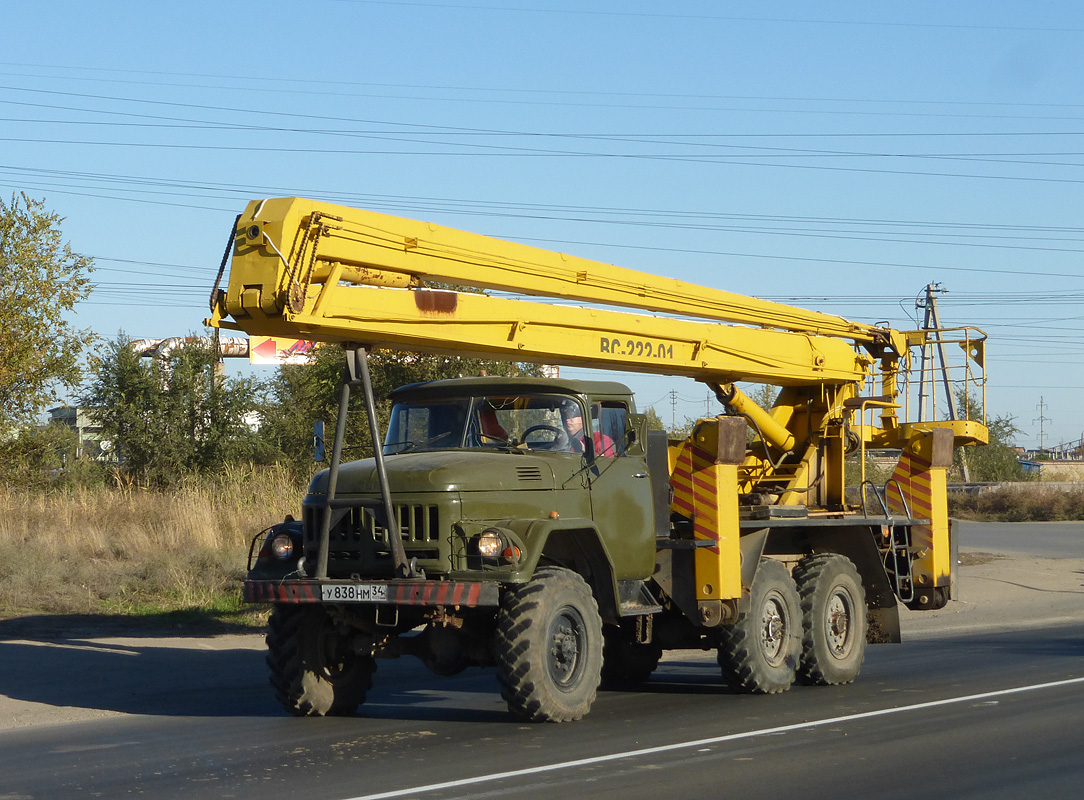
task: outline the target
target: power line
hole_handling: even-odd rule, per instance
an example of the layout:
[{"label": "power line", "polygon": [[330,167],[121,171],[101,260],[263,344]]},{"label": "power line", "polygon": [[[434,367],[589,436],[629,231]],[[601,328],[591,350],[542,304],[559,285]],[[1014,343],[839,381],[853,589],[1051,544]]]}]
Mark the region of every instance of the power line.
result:
[{"label": "power line", "polygon": [[[738,163],[761,167],[795,169],[808,169],[990,180],[1037,181],[1060,183],[1084,182],[1072,178],[957,173],[916,170],[899,170],[755,161],[741,161],[739,156],[701,156],[686,154],[610,152],[542,149],[497,145],[465,144],[442,141],[432,141],[425,144],[459,148],[451,151],[398,149],[388,150],[339,148],[335,149],[289,147],[289,151],[313,154],[422,156],[572,158],[646,159],[726,165]],[[90,99],[240,113],[320,119],[312,115],[300,115],[216,106],[36,89],[1,87],[13,91],[33,92]],[[230,124],[227,128],[327,135],[341,135],[418,145],[418,132],[495,133],[491,131],[443,126],[406,124],[417,132],[406,138],[389,135],[343,131],[302,131]],[[814,151],[785,154],[791,157],[836,157],[905,159],[910,158],[961,158],[969,162],[992,161],[975,154],[965,155]],[[44,140],[35,136],[34,143],[41,143],[104,147],[161,147],[175,149],[212,149],[211,145],[192,143],[150,143],[60,139]],[[213,148],[248,152],[280,152],[287,148],[219,144]],[[1063,163],[1027,161],[1022,163],[1028,166],[1067,166]],[[550,136],[537,132],[518,132],[502,131],[502,135]],[[751,159],[763,157],[765,148],[757,147],[758,153],[745,156]],[[8,137],[5,141],[20,142],[32,141],[26,138]],[[87,113],[119,113],[92,109],[79,109]],[[586,138],[568,134],[553,134],[562,138]],[[769,157],[782,158],[783,154],[774,151]],[[369,124],[388,124],[380,121],[363,120]],[[222,123],[215,123],[216,129],[222,130]],[[591,136],[590,141],[599,141],[598,136]],[[996,163],[1005,163],[1005,159],[995,159]]]},{"label": "power line", "polygon": [[[294,187],[229,185],[145,176],[130,176],[0,165],[0,173],[7,171],[20,175],[37,175],[142,187],[176,188],[245,198],[269,192],[333,198],[337,201],[375,207],[391,205],[416,211],[426,209],[452,213],[483,214],[487,216],[536,219],[729,232],[771,233],[776,231],[808,233],[800,228],[768,227],[764,224],[743,226],[735,223],[759,223],[803,225],[824,227],[842,225],[912,229],[928,229],[925,234],[939,237],[1084,242],[1084,238],[1060,237],[1045,235],[1060,233],[1084,234],[1084,227],[1020,225],[992,223],[870,218],[756,214],[691,210],[562,205],[431,197],[358,194],[305,189]],[[953,292],[953,299],[970,296],[964,293]],[[672,220],[699,220],[712,222],[678,222]],[[894,239],[872,237],[879,241],[901,241]],[[1024,236],[1029,233],[1045,234],[1041,236]],[[1004,236],[1017,231],[1022,235]],[[941,243],[922,240],[917,243]],[[129,191],[150,191],[143,188]],[[857,232],[845,230],[836,233]]]},{"label": "power line", "polygon": [[[670,145],[701,149],[712,148],[727,151],[726,158],[735,159],[770,156],[776,158],[875,158],[957,160],[973,163],[1003,163],[1033,166],[1084,166],[1080,163],[1034,160],[1058,157],[1084,157],[1083,151],[961,152],[885,152],[727,144],[701,141],[716,136],[691,134],[676,135],[590,134],[529,131],[379,130],[334,130],[262,125],[157,117],[161,122],[129,122],[90,120],[9,118],[4,122],[25,124],[143,129],[149,130],[280,133],[357,138],[464,146],[457,142],[428,141],[419,137],[431,136],[494,137],[571,140],[583,140],[591,142],[616,142],[625,144]],[[607,153],[581,153],[518,147],[476,144],[472,146],[555,155],[615,155]],[[74,109],[69,107],[43,106],[52,108],[89,113],[144,117],[130,112],[110,112],[97,109]],[[670,158],[688,154],[657,153],[656,157]],[[733,152],[739,150],[754,151],[749,153]]]},{"label": "power line", "polygon": [[[807,224],[811,225],[852,224],[876,226],[925,227],[971,230],[1084,233],[1084,228],[1021,226],[973,223],[939,223],[919,221],[820,217],[796,217],[792,215],[747,215],[716,212],[637,209],[617,209],[601,207],[555,206],[541,207],[553,213],[546,215],[509,213],[516,209],[532,210],[530,204],[473,201],[442,198],[419,198],[367,195],[368,205],[372,207],[388,203],[403,204],[417,210],[419,203],[451,204],[438,207],[447,213],[463,213],[462,205],[474,210],[469,213],[483,213],[488,216],[540,219],[656,227],[689,228],[730,232],[745,230],[739,225],[713,226],[627,220],[620,217],[655,215],[668,219],[726,219]],[[152,186],[185,187],[185,183],[176,181],[127,178],[81,173],[73,177]],[[191,187],[250,198],[254,189],[296,193],[292,187],[225,187],[192,183]],[[968,235],[974,238],[1010,238],[1016,240],[1060,240],[1053,237],[998,236],[978,233]],[[770,232],[774,229],[762,227],[750,228],[755,232]],[[600,214],[599,218],[583,219],[582,213]],[[1084,241],[1084,239],[1062,239],[1064,241]],[[0,166],[0,170],[17,169]],[[932,234],[945,237],[950,234]],[[340,198],[341,203],[350,199]]]},{"label": "power line", "polygon": [[1052,27],[1033,27],[917,22],[893,22],[850,19],[830,19],[689,14],[582,9],[563,9],[472,4],[419,2],[418,0],[333,0],[346,4],[391,6],[395,7],[412,6],[446,10],[450,9],[493,12],[606,17],[622,17],[692,21],[779,23],[802,25],[812,25],[938,29],[997,31],[1020,31],[1058,33],[1069,33],[1084,32],[1084,29]]},{"label": "power line", "polygon": [[[730,156],[701,156],[689,155],[543,150],[523,148],[474,146],[483,150],[432,150],[333,148],[215,144],[48,139],[37,137],[0,137],[0,141],[40,145],[44,144],[112,148],[148,148],[172,150],[260,153],[283,153],[313,155],[486,158],[510,159],[514,158],[547,159],[555,158],[621,160],[651,160],[681,163],[858,173],[863,174],[931,177],[1072,185],[1084,183],[1084,178],[1077,178],[942,172],[926,170],[903,170],[755,161],[736,161]],[[900,158],[904,156],[885,155],[889,158]],[[1055,164],[1039,165],[1046,166],[1066,166]],[[445,146],[449,143],[432,143]]]},{"label": "power line", "polygon": [[[876,111],[872,112],[823,109],[816,110],[775,108],[736,109],[726,106],[705,107],[672,104],[677,101],[745,102],[849,104],[879,107],[894,106],[1017,108],[1082,108],[1084,103],[1014,103],[961,100],[940,101],[874,98],[682,93],[624,92],[606,91],[541,89],[519,86],[512,88],[456,85],[360,82],[321,80],[318,88],[311,80],[261,76],[215,75],[210,74],[17,64],[0,62],[7,66],[42,68],[79,72],[202,78],[218,81],[245,81],[243,86],[152,81],[120,80],[116,78],[38,75],[23,72],[3,73],[10,77],[152,86],[156,88],[205,89],[234,92],[241,91],[335,97],[371,97],[406,100],[435,100],[452,99],[459,102],[604,108],[677,109],[711,111],[740,110],[772,113],[829,114],[950,118],[1055,119],[1079,120],[1079,117],[1052,117]],[[466,93],[483,96],[446,98],[412,95],[372,94],[373,89]],[[577,102],[507,98],[507,95],[534,97],[619,98],[623,103]],[[371,90],[366,92],[329,90],[325,86]],[[650,105],[644,99],[672,101],[670,105]],[[298,84],[297,88],[283,88],[282,84]]]},{"label": "power line", "polygon": [[520,241],[529,242],[548,242],[555,244],[614,248],[687,254],[721,256],[846,265],[888,267],[902,269],[919,269],[927,271],[942,271],[1002,275],[1016,275],[1034,277],[1055,277],[1077,279],[1084,279],[1084,274],[1064,273],[1056,273],[1028,270],[1003,270],[973,267],[958,267],[930,264],[917,264],[894,262],[865,261],[849,259],[836,259],[741,252],[706,250],[687,248],[672,248],[614,243],[589,242],[572,240],[544,239],[525,237],[513,237]]}]

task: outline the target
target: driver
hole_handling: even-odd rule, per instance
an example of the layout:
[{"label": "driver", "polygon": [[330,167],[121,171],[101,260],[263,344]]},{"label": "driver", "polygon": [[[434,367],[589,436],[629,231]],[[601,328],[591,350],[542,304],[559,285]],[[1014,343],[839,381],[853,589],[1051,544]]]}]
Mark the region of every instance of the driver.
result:
[{"label": "driver", "polygon": [[[578,404],[568,403],[562,409],[562,416],[570,444],[571,452],[582,453],[585,448],[585,439],[584,422],[581,408]],[[600,431],[595,431],[593,435],[594,455],[612,458],[616,455],[613,439]]]}]

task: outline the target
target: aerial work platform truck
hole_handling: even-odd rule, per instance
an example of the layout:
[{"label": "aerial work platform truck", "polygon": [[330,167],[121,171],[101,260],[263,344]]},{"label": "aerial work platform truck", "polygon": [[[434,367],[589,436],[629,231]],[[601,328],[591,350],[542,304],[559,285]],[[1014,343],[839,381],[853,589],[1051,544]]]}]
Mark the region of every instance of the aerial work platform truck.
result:
[{"label": "aerial work platform truck", "polygon": [[[271,682],[283,706],[296,715],[354,714],[371,686],[377,660],[413,654],[437,674],[453,674],[471,665],[494,666],[502,695],[516,719],[569,722],[587,714],[601,685],[632,687],[648,679],[666,650],[715,650],[723,679],[738,691],[776,694],[797,681],[818,685],[848,684],[858,676],[867,643],[900,641],[898,602],[915,609],[939,609],[954,597],[955,543],[946,505],[946,475],[956,447],[987,441],[983,419],[909,419],[912,354],[935,342],[961,355],[953,378],[969,409],[984,405],[984,333],[974,329],[898,331],[422,222],[297,198],[252,201],[236,221],[211,299],[211,325],[244,333],[343,343],[347,354],[330,465],[314,477],[296,518],[274,526],[258,542],[242,592],[247,602],[273,604],[267,639]],[[392,392],[388,429],[379,431],[368,362],[373,347],[695,379],[715,393],[725,413],[699,420],[683,440],[649,429],[628,388],[617,381],[474,376],[404,386]],[[342,459],[349,398],[362,394],[376,451],[371,459]],[[883,486],[864,480],[867,450],[899,454],[890,478]],[[751,399],[748,383],[773,387],[771,407]],[[856,459],[861,475],[848,486],[847,459]]]}]

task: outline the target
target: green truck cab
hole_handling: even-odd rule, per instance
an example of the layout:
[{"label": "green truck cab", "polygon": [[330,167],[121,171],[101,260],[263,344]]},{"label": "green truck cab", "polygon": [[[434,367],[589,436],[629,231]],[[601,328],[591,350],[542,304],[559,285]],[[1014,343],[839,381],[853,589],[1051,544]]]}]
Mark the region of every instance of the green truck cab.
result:
[{"label": "green truck cab", "polygon": [[[538,721],[569,721],[587,713],[601,679],[604,642],[622,629],[622,620],[660,610],[646,582],[656,569],[656,505],[665,519],[666,462],[652,480],[647,457],[645,419],[636,413],[630,390],[617,382],[481,377],[413,384],[396,389],[380,462],[373,458],[341,463],[329,499],[330,470],[317,473],[304,500],[301,521],[289,520],[269,530],[245,580],[245,600],[274,603],[268,638],[272,685],[285,708],[298,715],[350,714],[363,702],[378,658],[414,654],[438,674],[453,674],[470,665],[495,665],[502,693],[516,717]],[[381,465],[390,491],[393,520],[381,498]],[[397,572],[395,539],[400,540],[407,573]],[[650,670],[658,662],[657,650],[646,648]]]}]

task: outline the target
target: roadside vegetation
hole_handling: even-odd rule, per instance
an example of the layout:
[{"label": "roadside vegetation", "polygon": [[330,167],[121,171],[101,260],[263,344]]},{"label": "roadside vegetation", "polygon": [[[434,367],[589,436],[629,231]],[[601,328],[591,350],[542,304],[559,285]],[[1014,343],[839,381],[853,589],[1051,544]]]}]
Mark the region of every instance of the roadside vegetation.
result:
[{"label": "roadside vegetation", "polygon": [[273,468],[227,469],[212,478],[185,480],[167,492],[133,486],[75,485],[52,491],[7,486],[0,489],[0,617],[37,613],[145,615],[197,609],[211,617],[240,622],[245,618],[237,593],[252,536],[290,513],[297,514],[302,488],[286,470]]},{"label": "roadside vegetation", "polygon": [[981,493],[950,492],[948,496],[950,516],[965,520],[1013,522],[1084,520],[1084,488],[1070,491],[1046,488],[1041,483],[1028,483],[986,490]]}]

